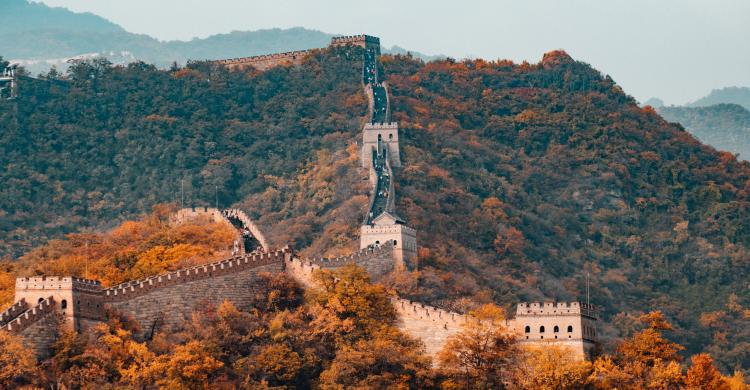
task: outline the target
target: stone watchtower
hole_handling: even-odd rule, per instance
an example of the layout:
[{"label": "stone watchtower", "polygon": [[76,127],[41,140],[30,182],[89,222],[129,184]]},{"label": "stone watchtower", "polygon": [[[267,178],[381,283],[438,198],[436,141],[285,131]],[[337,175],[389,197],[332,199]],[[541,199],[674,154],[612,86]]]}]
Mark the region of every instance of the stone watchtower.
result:
[{"label": "stone watchtower", "polygon": [[16,279],[15,302],[25,300],[28,304],[33,306],[42,302],[48,298],[52,298],[54,309],[63,317],[63,327],[71,331],[80,331],[88,327],[90,321],[100,320],[103,310],[103,291],[100,282],[91,280],[69,277],[51,277],[38,277],[20,278]]},{"label": "stone watchtower", "polygon": [[553,345],[571,348],[575,357],[581,360],[589,358],[597,342],[596,324],[598,319],[596,310],[593,305],[577,302],[547,302],[543,303],[520,303],[517,307],[515,319],[510,321],[509,327],[515,330],[521,343],[542,346]]},{"label": "stone watchtower", "polygon": [[390,165],[396,168],[401,167],[401,163],[399,145],[398,126],[395,121],[390,123],[367,123],[363,129],[363,144],[361,157],[362,167],[367,169],[372,163],[372,151],[376,149],[381,142],[387,151]]}]

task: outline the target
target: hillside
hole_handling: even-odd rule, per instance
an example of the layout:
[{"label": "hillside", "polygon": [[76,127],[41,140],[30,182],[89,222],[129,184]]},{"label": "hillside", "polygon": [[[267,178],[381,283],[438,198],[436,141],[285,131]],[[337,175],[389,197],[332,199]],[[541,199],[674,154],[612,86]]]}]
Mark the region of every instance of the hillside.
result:
[{"label": "hillside", "polygon": [[687,104],[688,107],[702,107],[725,103],[728,104],[737,104],[743,106],[745,109],[750,110],[750,87],[726,87],[724,88],[712,90],[708,95],[694,102]]},{"label": "hillside", "polygon": [[660,115],[669,121],[679,123],[703,143],[713,146],[718,149],[731,152],[746,160],[750,157],[750,111],[739,105],[723,103],[704,107],[684,107],[674,106],[662,107],[657,109]]},{"label": "hillside", "polygon": [[[527,299],[584,299],[586,272],[591,274],[591,302],[603,307],[605,338],[630,335],[637,313],[660,309],[676,322],[676,336],[692,352],[712,349],[724,370],[750,367],[742,307],[748,306],[749,166],[698,142],[678,126],[667,123],[652,110],[639,108],[611,79],[557,51],[538,64],[439,61],[427,64],[404,56],[384,57],[383,66],[391,87],[395,117],[401,124],[405,168],[396,171],[398,208],[420,236],[419,272],[395,282],[412,297],[463,311],[490,300],[508,306]],[[319,51],[300,67],[280,67],[264,73],[233,73],[198,63],[169,73],[141,63],[117,68],[101,62],[76,65],[68,83],[26,82],[18,100],[0,102],[0,165],[1,238],[7,253],[19,254],[63,232],[110,226],[124,217],[144,212],[156,203],[181,200],[181,178],[187,203],[212,204],[217,186],[220,204],[240,206],[258,220],[275,245],[290,244],[308,254],[347,253],[356,247],[359,221],[367,206],[367,183],[359,169],[356,143],[367,106],[360,89],[360,53],[337,49]],[[703,318],[722,316],[718,324]]]}]

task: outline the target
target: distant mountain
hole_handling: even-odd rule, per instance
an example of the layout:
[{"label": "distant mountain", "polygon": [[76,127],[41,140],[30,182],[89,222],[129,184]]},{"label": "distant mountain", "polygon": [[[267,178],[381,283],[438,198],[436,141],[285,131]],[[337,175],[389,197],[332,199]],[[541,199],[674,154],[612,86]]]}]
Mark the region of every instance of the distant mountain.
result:
[{"label": "distant mountain", "polygon": [[665,105],[663,101],[663,100],[660,99],[655,97],[652,97],[644,102],[643,105],[649,105],[655,108],[657,108],[661,107]]},{"label": "distant mountain", "polygon": [[750,88],[746,87],[728,87],[724,88],[712,90],[710,94],[692,103],[687,104],[686,106],[693,107],[698,107],[709,106],[722,103],[732,103],[740,105],[749,110],[750,110]]},{"label": "distant mountain", "polygon": [[[98,16],[88,13],[76,13],[64,8],[53,8],[40,3],[30,3],[25,0],[5,0],[0,17],[0,56],[22,64],[33,73],[45,71],[53,66],[63,69],[67,67],[67,60],[76,57],[85,58],[105,56],[115,63],[126,63],[139,60],[165,67],[173,62],[184,63],[188,60],[231,58],[328,46],[332,34],[301,28],[260,30],[256,31],[239,31],[186,41],[160,41],[147,35],[130,33],[118,25]],[[436,59],[444,56],[433,57],[412,51],[413,56],[428,60]],[[406,49],[395,46],[391,50],[385,49],[386,53],[407,53]]]},{"label": "distant mountain", "polygon": [[750,110],[737,104],[718,104],[705,107],[684,107],[674,106],[657,108],[659,114],[668,121],[682,124],[687,130],[704,143],[711,145],[718,149],[739,154],[741,159],[750,160]]}]

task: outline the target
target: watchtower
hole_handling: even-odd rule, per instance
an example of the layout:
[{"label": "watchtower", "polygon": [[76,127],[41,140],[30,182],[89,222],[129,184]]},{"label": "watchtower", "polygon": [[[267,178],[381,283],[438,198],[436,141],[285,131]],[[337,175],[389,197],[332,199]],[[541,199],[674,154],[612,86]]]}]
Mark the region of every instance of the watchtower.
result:
[{"label": "watchtower", "polygon": [[352,45],[361,47],[377,56],[381,56],[380,47],[380,38],[363,34],[358,35],[332,37],[330,46],[339,46]]},{"label": "watchtower", "polygon": [[55,305],[54,309],[62,315],[64,327],[72,331],[80,331],[88,326],[88,321],[95,321],[101,319],[103,308],[102,298],[103,294],[102,286],[98,281],[69,277],[33,277],[16,279],[15,300],[17,302],[23,299],[31,305],[37,305],[52,296]]},{"label": "watchtower", "polygon": [[0,98],[3,97],[10,99],[14,99],[17,95],[17,88],[16,69],[17,65],[14,64],[6,68],[0,76]]},{"label": "watchtower", "polygon": [[372,220],[371,224],[366,224],[361,226],[360,247],[362,249],[372,246],[379,246],[392,241],[394,248],[394,257],[396,268],[402,270],[413,266],[412,261],[417,257],[417,243],[416,230],[405,225],[404,222],[397,217],[387,212],[385,212]]},{"label": "watchtower", "polygon": [[516,316],[512,327],[519,336],[519,341],[523,344],[527,344],[543,346],[548,345],[557,345],[571,348],[575,356],[582,360],[590,358],[593,349],[597,342],[596,323],[598,319],[597,312],[593,305],[579,302],[559,302],[525,303],[517,305]]},{"label": "watchtower", "polygon": [[387,156],[391,167],[401,167],[399,144],[398,124],[395,121],[390,123],[366,123],[363,129],[363,145],[361,153],[361,162],[363,168],[369,168],[372,163],[373,150],[377,149],[379,143],[382,143],[387,151]]}]

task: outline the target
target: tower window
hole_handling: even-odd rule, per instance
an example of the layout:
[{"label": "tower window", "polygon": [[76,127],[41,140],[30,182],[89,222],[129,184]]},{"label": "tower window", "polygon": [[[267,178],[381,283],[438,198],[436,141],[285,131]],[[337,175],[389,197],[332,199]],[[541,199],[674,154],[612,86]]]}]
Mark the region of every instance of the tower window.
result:
[{"label": "tower window", "polygon": [[544,333],[545,332],[545,328],[544,326],[540,326],[540,333]]},{"label": "tower window", "polygon": [[393,140],[393,134],[391,134],[393,133],[389,134],[389,140]]},{"label": "tower window", "polygon": [[531,329],[530,331],[530,326],[526,325],[528,326],[525,326],[525,333],[530,333]]},{"label": "tower window", "polygon": [[567,332],[570,333],[574,332],[573,331],[573,328],[570,324],[567,328]]},{"label": "tower window", "polygon": [[61,303],[61,309],[66,309],[67,307],[67,300],[62,300]]},{"label": "tower window", "polygon": [[556,325],[555,324],[553,331],[555,332],[553,333],[558,333],[559,331],[559,327]]}]

